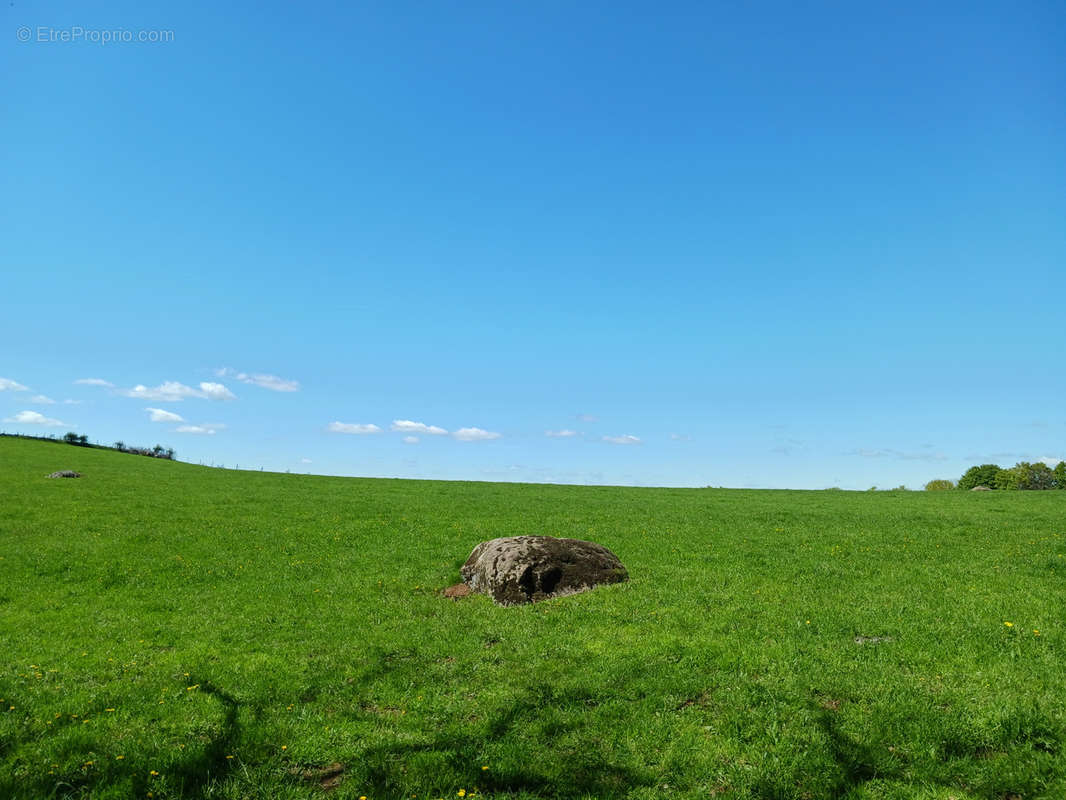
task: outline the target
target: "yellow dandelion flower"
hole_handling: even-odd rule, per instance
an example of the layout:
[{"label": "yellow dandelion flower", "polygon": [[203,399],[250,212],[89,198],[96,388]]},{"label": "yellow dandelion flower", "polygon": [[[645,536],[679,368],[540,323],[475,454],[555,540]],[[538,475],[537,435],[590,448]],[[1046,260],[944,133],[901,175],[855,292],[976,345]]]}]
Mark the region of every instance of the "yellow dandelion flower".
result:
[{"label": "yellow dandelion flower", "polygon": [[122,760],[125,758],[124,755],[117,755],[116,758],[116,760]]},{"label": "yellow dandelion flower", "polygon": [[287,746],[286,745],[282,745],[281,748],[281,750],[287,750]]},{"label": "yellow dandelion flower", "polygon": [[228,755],[227,754],[226,759],[232,759],[235,757],[232,755]]},{"label": "yellow dandelion flower", "polygon": [[1004,625],[1009,628],[1013,627],[1013,623],[1005,620]]},{"label": "yellow dandelion flower", "polygon": [[465,789],[461,789],[457,791],[457,796],[461,797],[465,797],[466,793]]},{"label": "yellow dandelion flower", "polygon": [[155,770],[151,770],[150,773],[151,776],[157,776],[160,774],[159,772]]}]

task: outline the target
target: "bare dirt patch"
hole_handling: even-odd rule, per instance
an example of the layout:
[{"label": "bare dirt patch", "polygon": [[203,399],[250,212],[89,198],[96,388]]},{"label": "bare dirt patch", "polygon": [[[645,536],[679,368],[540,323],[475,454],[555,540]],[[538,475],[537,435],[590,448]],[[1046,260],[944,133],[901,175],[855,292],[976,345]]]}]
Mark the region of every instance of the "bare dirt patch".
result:
[{"label": "bare dirt patch", "polygon": [[297,774],[304,780],[316,784],[324,791],[328,792],[337,788],[343,780],[345,769],[344,765],[338,762],[318,767],[295,768],[291,771]]}]

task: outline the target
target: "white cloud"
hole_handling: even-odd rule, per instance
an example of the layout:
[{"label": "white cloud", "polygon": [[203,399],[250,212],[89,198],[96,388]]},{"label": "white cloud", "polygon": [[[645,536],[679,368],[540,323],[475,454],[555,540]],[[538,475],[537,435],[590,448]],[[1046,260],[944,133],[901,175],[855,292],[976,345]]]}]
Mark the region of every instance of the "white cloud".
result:
[{"label": "white cloud", "polygon": [[167,381],[157,387],[150,388],[140,383],[131,389],[123,390],[120,393],[127,397],[168,402],[180,401],[188,397],[199,397],[203,395],[194,388],[173,381]]},{"label": "white cloud", "polygon": [[232,377],[241,382],[280,392],[294,392],[299,391],[300,385],[298,381],[281,378],[275,375],[258,373],[254,374],[239,372],[230,368],[215,369],[215,374],[219,377]]},{"label": "white cloud", "polygon": [[56,419],[46,417],[39,413],[34,411],[20,411],[11,418],[7,418],[3,421],[14,423],[38,425],[53,427],[69,426],[65,423]]},{"label": "white cloud", "polygon": [[82,400],[72,399],[67,398],[63,402],[64,404],[71,405],[77,405],[82,403]]},{"label": "white cloud", "polygon": [[167,402],[175,402],[190,398],[221,400],[231,400],[237,398],[224,384],[209,382],[200,382],[199,390],[175,381],[167,381],[156,387],[148,387],[142,384],[138,384],[131,389],[121,390],[122,395],[133,398]]},{"label": "white cloud", "polygon": [[502,434],[485,430],[475,427],[468,427],[457,430],[453,435],[458,441],[485,441],[500,438]]},{"label": "white cloud", "polygon": [[214,435],[217,431],[224,430],[226,426],[222,424],[214,424],[206,423],[202,425],[182,425],[175,429],[176,432],[183,433],[207,435]]},{"label": "white cloud", "polygon": [[202,382],[198,385],[205,398],[215,400],[232,400],[237,398],[227,387],[220,383],[206,382]]},{"label": "white cloud", "polygon": [[309,464],[313,463],[312,459],[304,457],[300,459],[300,463],[305,464]]},{"label": "white cloud", "polygon": [[337,421],[331,423],[327,426],[327,430],[331,432],[338,433],[360,435],[381,433],[381,429],[377,425],[371,424],[364,424],[344,423]]},{"label": "white cloud", "polygon": [[75,380],[74,383],[81,385],[98,386],[108,388],[113,388],[114,384],[106,380],[98,378],[85,378]]},{"label": "white cloud", "polygon": [[403,437],[403,442],[407,444],[416,444],[420,442],[419,437],[411,435]]},{"label": "white cloud", "polygon": [[437,435],[447,435],[448,431],[442,428],[408,420],[394,420],[391,426],[391,431],[416,434]]},{"label": "white cloud", "polygon": [[609,443],[619,445],[634,445],[642,443],[641,439],[633,435],[627,435],[615,436],[603,436],[602,440]]},{"label": "white cloud", "polygon": [[29,388],[10,379],[0,377],[0,391],[10,390],[11,391],[29,391]]},{"label": "white cloud", "polygon": [[579,432],[569,429],[561,429],[563,430],[555,431],[549,430],[545,432],[545,436],[553,438],[565,438],[577,436]]},{"label": "white cloud", "polygon": [[691,441],[691,436],[675,433],[670,433],[670,439],[674,441]]},{"label": "white cloud", "polygon": [[29,402],[36,404],[55,404],[56,401],[44,395],[39,394],[29,398]]},{"label": "white cloud", "polygon": [[599,418],[593,415],[581,413],[576,415],[576,419],[579,421],[589,423],[595,423],[599,422]]},{"label": "white cloud", "polygon": [[1062,459],[1051,457],[1044,457],[1038,460],[1051,468],[1055,468],[1059,464]]},{"label": "white cloud", "polygon": [[153,422],[167,423],[186,422],[180,415],[160,409],[148,407],[145,410],[149,412],[150,420]]}]

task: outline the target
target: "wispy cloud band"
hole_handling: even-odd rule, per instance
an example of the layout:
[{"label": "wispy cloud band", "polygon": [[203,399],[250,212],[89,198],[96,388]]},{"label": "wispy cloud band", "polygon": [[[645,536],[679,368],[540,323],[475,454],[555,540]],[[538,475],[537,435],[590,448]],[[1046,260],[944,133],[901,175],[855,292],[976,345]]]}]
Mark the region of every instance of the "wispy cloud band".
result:
[{"label": "wispy cloud band", "polygon": [[236,380],[244,383],[277,392],[295,392],[300,390],[299,381],[281,378],[272,374],[239,372],[233,369],[226,367],[215,370],[216,377],[231,377]]},{"label": "wispy cloud band", "polygon": [[391,425],[390,429],[394,432],[399,432],[413,434],[436,435],[447,435],[449,431],[440,427],[410,420],[394,420]]},{"label": "wispy cloud band", "polygon": [[460,441],[466,442],[479,441],[486,441],[501,438],[502,434],[475,427],[465,427],[458,430],[453,434],[454,438]]},{"label": "wispy cloud band", "polygon": [[335,421],[326,426],[329,432],[345,434],[358,435],[376,434],[381,432],[381,428],[374,424],[342,423],[344,422]]},{"label": "wispy cloud band", "polygon": [[602,440],[608,443],[618,445],[637,445],[642,443],[642,441],[639,437],[628,434],[617,436],[603,436]]}]

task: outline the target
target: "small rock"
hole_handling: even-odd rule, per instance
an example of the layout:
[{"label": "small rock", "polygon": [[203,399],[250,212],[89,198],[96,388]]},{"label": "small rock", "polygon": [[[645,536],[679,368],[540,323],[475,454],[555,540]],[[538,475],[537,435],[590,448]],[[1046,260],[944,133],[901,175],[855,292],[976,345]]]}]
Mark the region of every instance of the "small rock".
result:
[{"label": "small rock", "polygon": [[989,487],[984,485],[974,486],[970,491],[994,491]]},{"label": "small rock", "polygon": [[628,572],[616,555],[604,546],[589,541],[541,536],[518,536],[497,538],[477,545],[461,569],[462,578],[472,591],[489,595],[497,605],[512,606],[583,592],[602,584],[618,583],[628,580]]},{"label": "small rock", "polygon": [[56,471],[45,477],[52,478],[78,478],[82,477],[81,473],[70,470],[64,470],[60,471]]},{"label": "small rock", "polygon": [[464,583],[458,583],[443,590],[443,597],[451,599],[457,599],[468,596],[473,592],[470,586]]},{"label": "small rock", "polygon": [[855,643],[862,645],[867,644],[876,644],[893,641],[893,637],[889,636],[871,636],[859,635],[854,638]]}]

